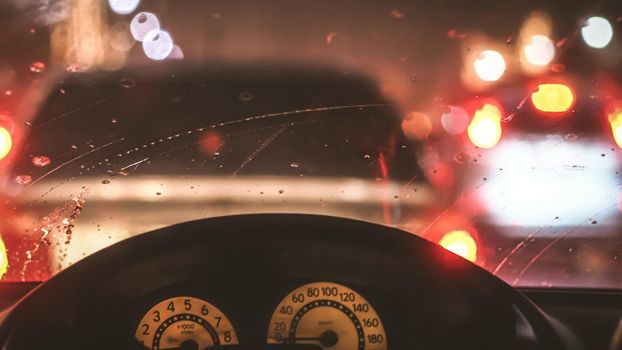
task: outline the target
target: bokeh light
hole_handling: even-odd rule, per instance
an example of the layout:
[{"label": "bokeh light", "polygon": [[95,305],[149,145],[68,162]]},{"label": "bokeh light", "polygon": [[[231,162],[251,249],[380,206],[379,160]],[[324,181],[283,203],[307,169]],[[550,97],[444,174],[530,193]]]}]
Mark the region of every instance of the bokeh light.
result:
[{"label": "bokeh light", "polygon": [[474,263],[477,259],[477,244],[474,239],[470,234],[470,233],[464,230],[455,230],[447,233],[440,239],[439,244],[444,248]]},{"label": "bokeh light", "polygon": [[523,49],[523,53],[527,61],[531,64],[538,66],[546,66],[551,63],[555,55],[555,46],[553,42],[549,37],[542,35],[533,35],[528,42],[524,45]]},{"label": "bokeh light", "polygon": [[6,246],[4,242],[0,236],[0,279],[4,276],[7,271],[8,265],[8,256]]},{"label": "bokeh light", "polygon": [[168,55],[172,52],[174,45],[172,38],[168,32],[159,30],[153,30],[144,37],[142,46],[146,56],[154,60],[162,60],[168,57]]},{"label": "bokeh light", "polygon": [[506,64],[504,59],[502,55],[498,51],[492,50],[483,50],[478,56],[473,63],[475,71],[477,75],[481,80],[489,82],[496,81],[500,79],[504,73],[506,69]]},{"label": "bokeh light", "polygon": [[112,48],[117,51],[127,51],[134,45],[135,41],[130,32],[129,24],[122,22],[118,22],[113,25],[110,29],[109,33],[108,38],[109,43]]},{"label": "bokeh light", "polygon": [[424,139],[432,132],[433,126],[431,121],[428,115],[424,113],[418,112],[414,112],[409,114],[402,122],[401,126],[403,132],[405,136],[412,140],[419,140]]},{"label": "bokeh light", "polygon": [[148,12],[140,12],[134,16],[130,24],[130,30],[135,40],[139,41],[143,41],[147,34],[153,31],[160,31],[160,24],[158,19],[156,15],[152,13]]},{"label": "bokeh light", "polygon": [[553,25],[552,20],[549,14],[543,11],[533,11],[524,20],[519,33],[518,43],[520,64],[520,68],[524,73],[532,75],[545,73],[548,67],[554,60],[556,53],[556,45],[552,38],[552,29]]},{"label": "bokeh light", "polygon": [[485,104],[482,108],[476,111],[472,120],[467,129],[467,131],[469,138],[474,145],[481,148],[490,148],[495,146],[501,137],[502,131],[500,123],[501,121],[501,111],[495,106],[491,104]]},{"label": "bokeh light", "polygon": [[533,92],[531,96],[531,100],[535,108],[542,112],[553,113],[557,113],[556,115],[566,112],[571,109],[574,104],[575,99],[573,91],[567,86],[563,84],[539,84],[537,91]]},{"label": "bokeh light", "polygon": [[622,107],[617,107],[609,114],[608,118],[612,132],[613,137],[618,147],[622,148]]},{"label": "bokeh light", "polygon": [[449,111],[441,115],[441,124],[445,131],[451,134],[456,135],[461,134],[465,132],[468,126],[469,122],[469,118],[468,114],[462,107],[456,106],[448,106]]},{"label": "bokeh light", "polygon": [[132,13],[138,6],[141,0],[108,0],[109,5],[112,11],[118,14],[125,15]]},{"label": "bokeh light", "polygon": [[[565,141],[562,135],[548,134],[536,138],[523,135],[508,138],[487,153],[485,164],[481,162],[483,174],[492,174],[502,169],[503,176],[497,176],[478,191],[478,196],[490,218],[500,226],[518,228],[515,232],[519,235],[523,227],[555,227],[566,228],[586,224],[586,213],[604,212],[615,208],[616,199],[614,195],[619,187],[619,161],[615,155],[601,156],[602,152],[611,148],[611,144],[600,138],[581,137],[571,142]],[[539,232],[538,236],[558,237],[557,230],[546,230]],[[597,223],[605,225],[607,215],[603,215]],[[612,221],[618,217],[611,217]]]},{"label": "bokeh light", "polygon": [[13,143],[12,141],[12,137],[8,130],[4,127],[0,127],[0,159],[2,159],[6,157],[9,153],[12,148]]},{"label": "bokeh light", "polygon": [[599,49],[606,47],[610,42],[613,36],[613,30],[611,25],[607,19],[598,16],[594,16],[587,19],[586,24],[581,30],[581,34],[583,39],[588,46]]},{"label": "bokeh light", "polygon": [[553,25],[552,20],[549,14],[543,11],[534,11],[529,14],[525,19],[521,27],[519,36],[521,40],[525,43],[532,37],[535,35],[542,35],[548,37],[550,37],[552,33],[552,29]]}]

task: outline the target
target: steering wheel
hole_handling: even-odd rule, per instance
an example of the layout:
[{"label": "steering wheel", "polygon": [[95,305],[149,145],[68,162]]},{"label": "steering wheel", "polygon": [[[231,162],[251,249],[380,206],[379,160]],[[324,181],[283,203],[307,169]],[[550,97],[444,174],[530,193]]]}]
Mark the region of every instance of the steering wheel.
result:
[{"label": "steering wheel", "polygon": [[[563,338],[548,317],[512,287],[475,265],[415,235],[393,228],[347,219],[321,216],[288,214],[255,214],[204,219],[163,228],[122,241],[85,258],[38,287],[7,312],[0,328],[0,342],[5,349],[143,349],[152,347],[138,343],[134,335],[144,313],[163,298],[178,295],[193,295],[210,301],[226,314],[237,331],[239,343],[228,347],[235,349],[329,349],[338,342],[337,331],[330,333],[331,341],[305,344],[267,344],[266,335],[274,309],[286,294],[297,286],[320,281],[335,282],[360,292],[375,309],[382,320],[386,334],[386,345],[364,349],[463,348],[513,349],[521,348],[566,349]],[[185,348],[198,348],[189,342]]]}]

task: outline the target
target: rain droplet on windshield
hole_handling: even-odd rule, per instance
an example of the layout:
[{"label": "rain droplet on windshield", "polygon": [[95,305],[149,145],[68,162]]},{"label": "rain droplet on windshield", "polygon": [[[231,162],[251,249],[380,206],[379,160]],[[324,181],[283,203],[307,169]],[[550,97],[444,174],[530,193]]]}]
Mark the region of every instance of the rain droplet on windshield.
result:
[{"label": "rain droplet on windshield", "polygon": [[42,156],[34,156],[32,159],[32,164],[39,167],[44,167],[49,165],[50,163],[51,165],[51,159],[48,157],[44,155],[40,155]]},{"label": "rain droplet on windshield", "polygon": [[326,43],[330,45],[334,43],[337,37],[337,34],[334,32],[332,32],[328,34],[325,39]]},{"label": "rain droplet on windshield", "polygon": [[566,66],[565,65],[561,63],[556,63],[558,64],[553,64],[550,69],[552,73],[558,73],[563,72],[566,68]]},{"label": "rain droplet on windshield", "polygon": [[390,13],[393,18],[397,19],[401,19],[405,16],[403,12],[397,9],[392,9]]},{"label": "rain droplet on windshield", "polygon": [[573,133],[568,133],[570,134],[565,135],[564,139],[568,142],[573,142],[577,140],[579,136]]},{"label": "rain droplet on windshield", "polygon": [[79,64],[74,63],[72,64],[67,65],[66,70],[68,72],[73,73],[80,72],[81,68]]},{"label": "rain droplet on windshield", "polygon": [[244,91],[246,92],[241,92],[238,96],[239,99],[244,102],[252,100],[254,98],[254,94],[252,92]]},{"label": "rain droplet on windshield", "polygon": [[299,163],[297,162],[292,162],[291,164],[290,162],[290,167],[293,168],[297,168],[299,167]]},{"label": "rain droplet on windshield", "polygon": [[34,61],[36,62],[32,62],[29,67],[29,70],[34,73],[40,73],[44,72],[46,68],[46,64],[44,62],[40,61]]},{"label": "rain droplet on windshield", "polygon": [[457,153],[454,157],[454,161],[459,164],[465,164],[471,161],[471,156],[463,152],[459,152],[461,153]]},{"label": "rain droplet on windshield", "polygon": [[132,79],[128,78],[124,78],[120,80],[120,85],[125,88],[132,88],[136,86],[136,81]]},{"label": "rain droplet on windshield", "polygon": [[452,39],[465,39],[467,36],[467,34],[458,32],[457,30],[453,29],[452,29],[447,32],[447,36]]},{"label": "rain droplet on windshield", "polygon": [[102,184],[110,184],[110,180],[106,179],[102,181]]},{"label": "rain droplet on windshield", "polygon": [[19,175],[15,177],[15,181],[19,184],[24,185],[28,184],[32,182],[32,176],[28,175]]}]

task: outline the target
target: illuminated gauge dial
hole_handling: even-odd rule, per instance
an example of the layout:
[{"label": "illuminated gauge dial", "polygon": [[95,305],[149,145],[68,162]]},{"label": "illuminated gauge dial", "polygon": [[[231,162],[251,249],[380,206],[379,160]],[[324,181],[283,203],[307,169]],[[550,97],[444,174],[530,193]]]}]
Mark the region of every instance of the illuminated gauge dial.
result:
[{"label": "illuminated gauge dial", "polygon": [[325,282],[318,282],[302,286],[293,291],[284,298],[273,313],[269,326],[267,342],[271,344],[303,343],[319,345],[324,349],[337,350],[387,350],[387,339],[383,325],[380,318],[370,303],[358,293],[347,287],[335,283]]},{"label": "illuminated gauge dial", "polygon": [[175,349],[204,349],[211,346],[238,344],[238,338],[233,326],[226,316],[215,306],[201,299],[181,296],[164,300],[153,307],[144,315],[135,332],[135,338],[147,348],[156,350]]}]

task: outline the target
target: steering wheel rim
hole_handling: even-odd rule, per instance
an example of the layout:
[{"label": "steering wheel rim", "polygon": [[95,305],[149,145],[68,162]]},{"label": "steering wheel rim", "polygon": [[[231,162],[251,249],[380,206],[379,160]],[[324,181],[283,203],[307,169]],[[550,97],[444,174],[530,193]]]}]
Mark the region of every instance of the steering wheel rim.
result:
[{"label": "steering wheel rim", "polygon": [[[154,263],[153,255],[165,259],[171,257],[200,261],[204,261],[191,246],[212,246],[216,248],[238,243],[240,251],[251,252],[254,247],[244,247],[249,242],[253,242],[261,249],[279,249],[261,243],[273,239],[302,239],[308,243],[327,238],[332,246],[353,245],[367,249],[379,249],[398,255],[406,254],[412,257],[412,264],[427,262],[426,270],[445,273],[442,277],[458,288],[469,280],[511,301],[527,319],[535,331],[541,348],[549,349],[564,348],[562,340],[545,315],[532,303],[509,285],[477,266],[419,237],[394,228],[348,219],[311,215],[289,214],[251,214],[204,219],[170,226],[124,240],[83,259],[32,291],[10,310],[0,328],[0,343],[5,345],[7,349],[17,348],[29,339],[18,331],[26,326],[47,325],[52,332],[67,332],[66,327],[77,327],[72,302],[88,300],[88,293],[96,295],[115,283],[122,283],[117,274],[139,273],[144,264]],[[56,319],[58,327],[50,326],[49,313],[66,313],[62,320]],[[134,293],[144,293],[137,282],[138,290],[134,290],[134,286],[124,286]],[[249,262],[231,262],[229,267],[234,269]],[[160,285],[167,285],[169,281],[163,281]],[[179,239],[182,231],[184,240]]]}]

